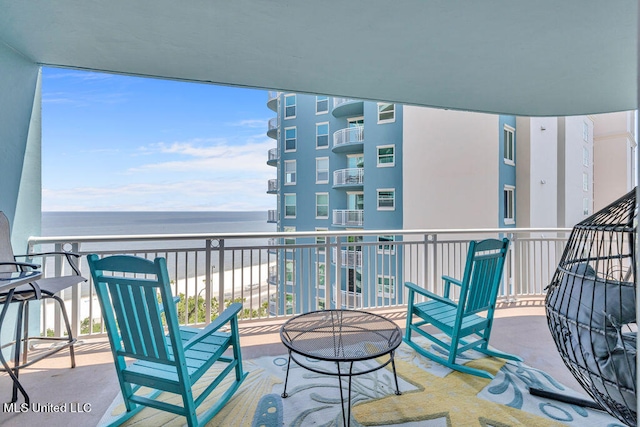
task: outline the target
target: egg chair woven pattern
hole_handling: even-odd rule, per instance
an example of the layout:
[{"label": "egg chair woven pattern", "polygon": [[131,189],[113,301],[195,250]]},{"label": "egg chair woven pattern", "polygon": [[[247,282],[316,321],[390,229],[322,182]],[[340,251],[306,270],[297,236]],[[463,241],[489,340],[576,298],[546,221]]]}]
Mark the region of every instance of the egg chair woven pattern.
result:
[{"label": "egg chair woven pattern", "polygon": [[635,241],[637,217],[636,204],[636,189],[581,222],[574,227],[549,288],[545,302],[548,324],[558,350],[566,365],[585,390],[601,407],[624,423],[635,426],[637,421],[636,378],[636,296]]}]

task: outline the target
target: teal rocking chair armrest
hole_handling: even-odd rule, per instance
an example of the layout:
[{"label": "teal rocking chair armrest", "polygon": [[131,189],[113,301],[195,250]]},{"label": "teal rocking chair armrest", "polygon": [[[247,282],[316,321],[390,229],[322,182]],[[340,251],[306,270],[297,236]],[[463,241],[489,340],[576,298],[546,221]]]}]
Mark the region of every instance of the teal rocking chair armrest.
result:
[{"label": "teal rocking chair armrest", "polygon": [[[180,297],[178,296],[174,296],[172,299],[172,300],[175,306],[176,305],[180,302]],[[164,311],[164,307],[160,302],[159,307],[159,312],[161,315]]]},{"label": "teal rocking chair armrest", "polygon": [[449,305],[456,306],[454,302],[445,297],[441,296],[422,288],[415,284],[410,282],[405,282],[405,286],[411,290],[421,295],[429,298]]},{"label": "teal rocking chair armrest", "polygon": [[219,329],[227,323],[231,321],[242,309],[242,303],[233,303],[223,311],[221,315],[219,316],[211,323],[205,328],[197,335],[187,342],[184,346],[184,350],[188,350],[188,349]]},{"label": "teal rocking chair armrest", "polygon": [[442,278],[444,281],[444,296],[449,299],[450,288],[450,284],[452,283],[458,286],[462,287],[462,282],[449,276],[443,275]]}]

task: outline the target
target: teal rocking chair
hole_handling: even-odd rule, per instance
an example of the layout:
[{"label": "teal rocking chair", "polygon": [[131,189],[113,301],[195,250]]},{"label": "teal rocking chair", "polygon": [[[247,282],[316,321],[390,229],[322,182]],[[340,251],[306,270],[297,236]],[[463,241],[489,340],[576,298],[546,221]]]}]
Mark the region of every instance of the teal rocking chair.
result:
[{"label": "teal rocking chair", "polygon": [[[154,262],[139,257],[119,255],[100,259],[94,253],[87,257],[91,274],[102,311],[126,410],[112,425],[119,425],[147,406],[184,416],[189,426],[205,425],[229,401],[247,375],[243,371],[239,342],[237,314],[243,307],[238,303],[232,304],[206,328],[179,327],[177,312],[171,292],[165,258],[156,258]],[[231,371],[235,371],[235,378],[212,406],[200,414],[196,414],[197,409]],[[224,368],[204,389],[196,398],[191,387],[217,362],[223,362]],[[158,399],[163,391],[181,396],[182,406]],[[136,394],[141,386],[154,390],[150,395]],[[230,332],[220,332],[221,328],[228,324]],[[134,363],[126,364],[124,358],[132,358]],[[226,352],[231,345],[234,350]]]},{"label": "teal rocking chair", "polygon": [[[408,289],[408,309],[406,330],[404,340],[410,346],[422,355],[455,370],[486,378],[494,378],[489,372],[456,363],[456,358],[466,350],[474,349],[486,355],[519,361],[523,360],[516,356],[496,351],[488,348],[498,290],[502,276],[509,240],[488,239],[479,242],[470,241],[464,274],[461,281],[444,275],[444,296],[437,295],[409,282],[404,284]],[[416,333],[428,339],[446,351],[448,356],[436,354],[433,345],[429,352],[412,340],[412,333]],[[426,330],[429,324],[448,336],[450,342],[445,342]],[[460,287],[457,303],[450,296],[452,284]],[[424,297],[421,303],[415,300],[420,296]]]}]

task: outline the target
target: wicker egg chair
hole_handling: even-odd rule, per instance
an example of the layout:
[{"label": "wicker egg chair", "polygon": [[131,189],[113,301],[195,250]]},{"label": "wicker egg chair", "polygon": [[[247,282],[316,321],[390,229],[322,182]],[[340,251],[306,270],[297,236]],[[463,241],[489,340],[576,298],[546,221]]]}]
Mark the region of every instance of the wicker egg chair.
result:
[{"label": "wicker egg chair", "polygon": [[545,303],[549,327],[559,352],[566,365],[585,390],[601,407],[624,423],[635,426],[637,421],[636,378],[636,289],[635,244],[637,214],[636,207],[636,189],[576,225],[571,232],[568,242],[549,288]]}]

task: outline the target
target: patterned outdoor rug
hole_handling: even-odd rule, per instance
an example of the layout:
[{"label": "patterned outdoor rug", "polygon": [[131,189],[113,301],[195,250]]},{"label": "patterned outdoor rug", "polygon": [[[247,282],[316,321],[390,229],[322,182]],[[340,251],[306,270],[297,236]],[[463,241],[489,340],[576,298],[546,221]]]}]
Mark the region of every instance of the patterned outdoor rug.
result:
[{"label": "patterned outdoor rug", "polygon": [[[603,412],[532,396],[528,393],[528,385],[568,395],[578,395],[545,373],[520,363],[485,357],[477,353],[467,360],[468,364],[484,369],[495,374],[495,379],[489,380],[457,372],[422,357],[403,343],[396,352],[396,365],[401,395],[394,395],[395,385],[390,365],[368,374],[354,377],[352,384],[352,409],[351,426],[391,426],[414,427],[466,426],[485,427],[527,426],[527,427],[568,425],[578,427],[595,426],[617,427],[623,424]],[[341,404],[337,377],[313,373],[292,362],[287,389],[289,397],[282,399],[287,360],[285,356],[265,357],[244,361],[244,368],[249,374],[237,393],[208,426],[248,426],[252,427],[299,426],[342,426]],[[126,423],[127,426],[180,426],[185,424],[185,418],[147,408]],[[104,415],[99,426],[106,425],[125,409],[119,396]],[[343,390],[346,398],[348,389],[347,382],[343,379]],[[167,401],[180,401],[171,395],[167,395]],[[215,390],[208,399],[217,399]]]}]

